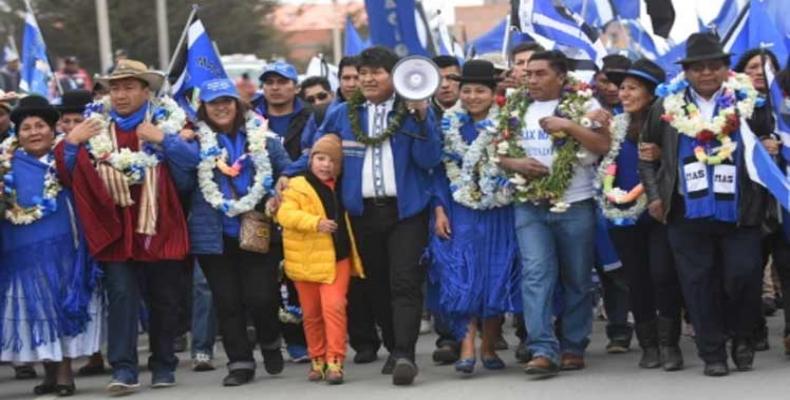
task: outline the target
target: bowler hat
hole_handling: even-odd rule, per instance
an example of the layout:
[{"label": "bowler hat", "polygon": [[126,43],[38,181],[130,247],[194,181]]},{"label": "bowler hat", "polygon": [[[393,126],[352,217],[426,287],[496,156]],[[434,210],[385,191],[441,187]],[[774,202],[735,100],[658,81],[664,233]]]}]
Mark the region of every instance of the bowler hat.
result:
[{"label": "bowler hat", "polygon": [[477,59],[466,62],[463,66],[461,75],[450,75],[449,78],[462,83],[477,83],[492,86],[503,79],[497,76],[494,64],[489,61]]},{"label": "bowler hat", "polygon": [[63,94],[61,104],[56,106],[56,108],[61,114],[72,113],[83,113],[86,105],[94,100],[89,90],[78,89],[67,91]]},{"label": "bowler hat", "polygon": [[607,71],[606,74],[607,78],[619,86],[626,77],[634,77],[653,86],[663,83],[666,79],[666,75],[664,71],[660,66],[645,58],[643,58],[634,62],[629,69],[624,71],[620,70]]},{"label": "bowler hat", "polygon": [[25,118],[31,116],[38,116],[45,120],[50,126],[54,126],[57,122],[60,115],[56,109],[50,104],[46,98],[36,95],[30,95],[19,100],[18,104],[12,111],[10,115],[10,120],[18,127]]},{"label": "bowler hat", "polygon": [[700,61],[720,59],[729,57],[730,53],[724,52],[723,47],[715,33],[708,32],[702,33],[693,33],[688,39],[686,47],[686,57],[676,63],[685,65]]}]

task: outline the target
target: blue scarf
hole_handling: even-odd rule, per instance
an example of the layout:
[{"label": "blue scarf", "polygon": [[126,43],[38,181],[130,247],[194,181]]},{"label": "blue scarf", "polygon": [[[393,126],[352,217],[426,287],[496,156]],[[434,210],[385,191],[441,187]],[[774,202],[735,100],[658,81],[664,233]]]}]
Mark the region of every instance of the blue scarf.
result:
[{"label": "blue scarf", "polygon": [[[738,202],[738,170],[742,161],[739,156],[742,145],[739,131],[730,135],[738,147],[732,156],[735,162],[723,163],[719,165],[708,165],[698,162],[693,151],[694,147],[698,145],[697,141],[685,135],[680,134],[678,146],[680,183],[682,187],[686,210],[685,217],[690,219],[703,218],[712,218],[718,221],[733,223],[737,222],[738,216],[737,206]],[[704,145],[707,150],[720,145],[717,140],[713,140]]]},{"label": "blue scarf", "polygon": [[[247,157],[243,162],[241,171],[238,176],[232,178],[219,172],[217,174],[220,188],[225,198],[230,199],[236,198],[240,198],[248,193],[248,188],[252,182],[254,170],[254,166],[250,157]],[[227,151],[228,157],[227,161],[230,165],[246,153],[247,139],[246,135],[243,131],[239,131],[236,135],[232,136],[221,132],[217,136],[219,146]],[[240,221],[238,217],[229,217],[223,213],[223,231],[227,236],[234,237],[238,237],[240,228]]]},{"label": "blue scarf", "polygon": [[122,116],[113,109],[109,112],[112,119],[116,124],[120,130],[127,132],[135,130],[139,124],[141,124],[145,119],[150,104],[147,101],[142,107],[133,113],[127,116]]}]

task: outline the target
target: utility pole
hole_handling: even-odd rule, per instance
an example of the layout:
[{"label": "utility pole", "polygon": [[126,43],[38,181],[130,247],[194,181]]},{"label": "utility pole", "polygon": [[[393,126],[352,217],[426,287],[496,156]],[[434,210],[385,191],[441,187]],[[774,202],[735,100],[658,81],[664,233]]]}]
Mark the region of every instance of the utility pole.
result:
[{"label": "utility pole", "polygon": [[158,33],[158,53],[160,65],[160,69],[165,70],[168,68],[170,58],[169,55],[169,38],[167,22],[167,11],[166,0],[156,0],[157,29]]},{"label": "utility pole", "polygon": [[[340,26],[342,26],[342,20],[338,25],[338,21],[334,21],[335,23],[332,28],[333,48],[333,62],[337,65],[342,57],[342,50]],[[338,9],[337,8],[337,0],[332,0],[334,10]],[[332,13],[336,16],[337,12]]]},{"label": "utility pole", "polygon": [[96,13],[98,33],[99,57],[102,72],[106,71],[113,65],[111,38],[109,23],[107,0],[95,0]]}]

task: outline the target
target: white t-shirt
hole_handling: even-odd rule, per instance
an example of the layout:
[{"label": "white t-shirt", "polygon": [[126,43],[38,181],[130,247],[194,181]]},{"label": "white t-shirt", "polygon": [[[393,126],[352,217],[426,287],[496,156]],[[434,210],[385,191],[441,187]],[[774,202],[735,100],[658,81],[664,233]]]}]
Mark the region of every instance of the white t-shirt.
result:
[{"label": "white t-shirt", "polygon": [[[523,140],[522,144],[528,156],[536,159],[551,169],[555,156],[551,136],[541,128],[539,122],[542,118],[554,115],[555,110],[559,103],[559,99],[547,101],[534,101],[527,110],[522,136]],[[595,170],[595,164],[599,157],[587,151],[587,155],[576,164],[573,176],[563,199],[567,203],[577,202],[594,197],[595,191],[593,183],[596,175]],[[594,98],[588,108],[588,112],[600,108],[600,104]]]}]

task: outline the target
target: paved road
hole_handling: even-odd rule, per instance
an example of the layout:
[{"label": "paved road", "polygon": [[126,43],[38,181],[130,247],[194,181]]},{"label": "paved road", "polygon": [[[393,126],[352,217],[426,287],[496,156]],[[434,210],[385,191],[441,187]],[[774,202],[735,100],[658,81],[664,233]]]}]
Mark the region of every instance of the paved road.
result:
[{"label": "paved road", "polygon": [[[588,368],[583,371],[564,373],[554,379],[543,381],[529,381],[514,361],[512,351],[500,353],[508,363],[507,370],[496,372],[480,370],[470,378],[457,377],[451,367],[433,366],[429,358],[433,347],[433,336],[422,335],[418,347],[418,361],[421,371],[413,387],[392,387],[389,378],[379,374],[383,359],[371,365],[357,366],[350,363],[347,367],[347,383],[340,386],[307,383],[305,379],[307,366],[288,363],[282,376],[268,377],[259,364],[259,374],[254,383],[236,388],[224,388],[219,385],[225,373],[224,367],[212,372],[197,373],[190,371],[186,353],[179,354],[183,359],[178,372],[178,385],[172,388],[155,390],[149,389],[150,373],[141,373],[142,388],[132,399],[201,399],[222,400],[245,399],[287,400],[314,399],[374,400],[381,399],[437,399],[517,399],[521,400],[564,399],[646,400],[651,399],[790,399],[790,360],[783,355],[781,349],[782,318],[780,314],[768,320],[771,331],[771,350],[758,354],[754,372],[734,373],[724,379],[703,377],[701,363],[694,355],[694,346],[690,338],[684,337],[682,344],[687,366],[684,371],[669,373],[653,370],[641,370],[636,366],[639,356],[638,350],[622,355],[606,355],[603,322],[596,322],[587,360]],[[33,398],[32,387],[37,383],[13,381],[11,367],[1,366],[0,371],[0,400]],[[105,377],[79,378],[77,398],[96,399],[105,397],[104,386],[109,379]],[[516,342],[511,333],[506,336],[511,343]],[[218,365],[226,361],[216,360]]]}]

